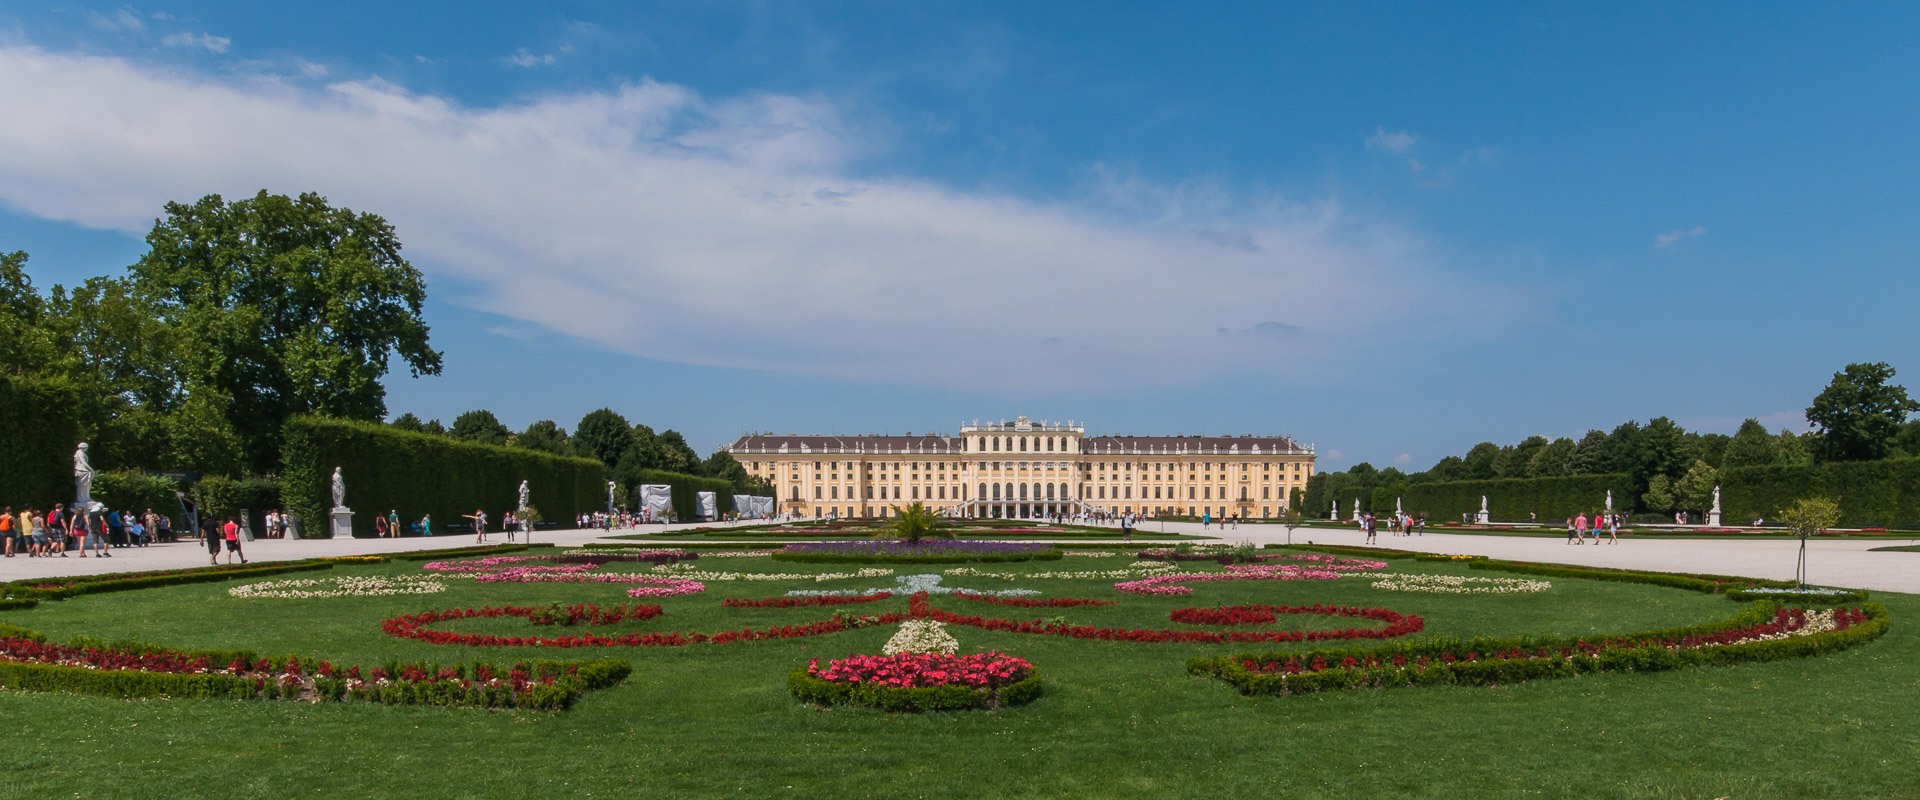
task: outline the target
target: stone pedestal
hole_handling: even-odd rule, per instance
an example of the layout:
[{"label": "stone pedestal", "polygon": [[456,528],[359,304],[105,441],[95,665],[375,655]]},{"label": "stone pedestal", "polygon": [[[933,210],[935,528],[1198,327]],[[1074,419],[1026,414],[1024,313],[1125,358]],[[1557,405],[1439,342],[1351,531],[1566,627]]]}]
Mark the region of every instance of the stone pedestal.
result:
[{"label": "stone pedestal", "polygon": [[1710,527],[1721,527],[1722,521],[1721,512],[1717,510],[1709,512],[1708,516],[1707,525]]},{"label": "stone pedestal", "polygon": [[1483,510],[1475,513],[1474,520],[1476,524],[1490,524],[1490,512]]},{"label": "stone pedestal", "polygon": [[330,521],[330,538],[337,539],[353,539],[351,520],[353,513],[350,508],[336,506],[329,515]]}]

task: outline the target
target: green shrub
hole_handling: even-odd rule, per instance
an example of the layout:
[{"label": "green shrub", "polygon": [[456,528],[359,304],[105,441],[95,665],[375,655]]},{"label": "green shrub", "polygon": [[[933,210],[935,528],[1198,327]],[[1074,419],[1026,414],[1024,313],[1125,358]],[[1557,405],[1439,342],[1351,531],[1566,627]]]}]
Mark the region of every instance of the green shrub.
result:
[{"label": "green shrub", "polygon": [[456,557],[474,557],[498,555],[527,550],[537,546],[529,544],[504,544],[500,545],[456,548],[451,549],[398,553],[388,556],[389,559],[401,561],[430,561]]},{"label": "green shrub", "polygon": [[[1480,510],[1482,496],[1486,497],[1491,518],[1498,522],[1527,521],[1531,512],[1542,522],[1554,522],[1583,512],[1591,513],[1604,507],[1607,491],[1612,490],[1616,508],[1626,509],[1632,505],[1631,479],[1628,474],[1605,474],[1549,477],[1545,478],[1456,481],[1414,484],[1371,490],[1372,508],[1392,509],[1397,496],[1408,514],[1427,516],[1429,523],[1456,521],[1464,514],[1475,514]],[[1342,506],[1344,516],[1349,506]]]},{"label": "green shrub", "polygon": [[495,521],[517,505],[519,483],[527,481],[531,503],[551,519],[565,521],[579,513],[604,508],[607,469],[597,461],[552,455],[533,450],[457,442],[444,437],[401,431],[385,425],[306,416],[289,419],[285,428],[281,490],[286,507],[304,522],[307,536],[326,536],[326,516],[331,507],[331,477],[334,467],[341,467],[347,487],[347,505],[356,509],[352,524],[356,537],[374,537],[373,516],[395,511],[407,525],[430,513],[439,532],[453,532],[462,516],[484,508]]},{"label": "green shrub", "polygon": [[236,697],[251,684],[249,680],[225,675],[176,674],[111,670],[96,670],[80,667],[0,661],[0,687],[19,690],[89,694],[120,698],[152,698],[157,697],[202,698]]},{"label": "green shrub", "polygon": [[181,507],[174,493],[180,485],[170,478],[151,476],[138,471],[96,472],[92,496],[113,510],[141,514],[150,509],[169,518],[177,535],[187,529]]},{"label": "green shrub", "polygon": [[332,569],[331,562],[302,561],[270,565],[231,567],[204,567],[174,571],[119,573],[76,577],[72,578],[17,581],[6,586],[6,593],[16,597],[47,599],[63,599],[80,595],[256,577],[292,572]]},{"label": "green shrub", "polygon": [[1776,519],[1782,510],[1801,498],[1823,496],[1837,499],[1841,510],[1840,527],[1920,528],[1920,458],[1857,462],[1841,462],[1804,466],[1763,466],[1730,468],[1722,471],[1724,521],[1730,524],[1747,524],[1756,519]]}]

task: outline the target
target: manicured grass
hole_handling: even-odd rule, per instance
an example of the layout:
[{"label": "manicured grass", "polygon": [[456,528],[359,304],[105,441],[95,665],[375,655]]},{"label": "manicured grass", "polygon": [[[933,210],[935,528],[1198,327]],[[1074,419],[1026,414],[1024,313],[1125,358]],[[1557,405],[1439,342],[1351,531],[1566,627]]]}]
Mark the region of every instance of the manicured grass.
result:
[{"label": "manicured grass", "polygon": [[1904,545],[1902,546],[1888,546],[1872,548],[1869,551],[1878,552],[1920,552],[1920,545]]},{"label": "manicured grass", "polygon": [[[804,707],[786,692],[785,675],[811,658],[878,651],[895,626],[870,627],[816,638],[674,648],[475,648],[440,646],[383,636],[378,621],[401,613],[485,605],[629,601],[616,584],[479,584],[454,578],[445,594],[299,600],[229,598],[221,582],[88,596],[0,614],[0,621],[65,637],[138,638],[183,647],[241,647],[366,664],[405,659],[631,658],[636,670],[624,685],[587,694],[571,711],[556,714],[378,706],[182,700],[123,701],[81,696],[0,692],[9,745],[0,749],[0,796],[396,797],[701,796],[898,797],[1583,797],[1616,798],[1913,797],[1920,740],[1920,636],[1906,620],[1920,611],[1920,597],[1877,593],[1897,622],[1881,641],[1825,658],[1651,674],[1614,674],[1497,687],[1359,690],[1290,697],[1242,697],[1221,681],[1186,676],[1186,657],[1244,652],[1246,645],[1128,644],[950,628],[966,652],[993,649],[1030,659],[1046,676],[1046,693],[1030,706],[995,711],[894,715],[861,709]],[[1247,603],[1371,605],[1422,615],[1436,635],[1624,632],[1726,619],[1741,607],[1719,596],[1633,584],[1554,579],[1554,589],[1531,595],[1442,595],[1372,590],[1369,580],[1195,583],[1193,597],[1140,597],[1113,592],[1112,581],[948,577],[946,585],[1117,600],[1116,606],[1024,610],[935,597],[937,607],[990,617],[1064,618],[1077,624],[1169,628],[1173,608]],[[835,608],[721,609],[720,598],[777,596],[789,589],[888,587],[890,577],[828,581],[710,582],[706,593],[662,599],[662,617],[593,631],[724,631],[826,619]],[[692,562],[704,570],[815,573],[852,568],[714,557]],[[1132,560],[1124,556],[974,567],[996,573],[1114,569]],[[532,633],[522,619],[448,623],[446,630]],[[1464,565],[1401,560],[1388,571],[1474,575]],[[419,574],[418,563],[338,568],[335,574]],[[1345,628],[1347,620],[1283,616],[1281,629]],[[899,598],[846,608],[859,615],[906,608]],[[895,575],[940,571],[903,566]]]}]

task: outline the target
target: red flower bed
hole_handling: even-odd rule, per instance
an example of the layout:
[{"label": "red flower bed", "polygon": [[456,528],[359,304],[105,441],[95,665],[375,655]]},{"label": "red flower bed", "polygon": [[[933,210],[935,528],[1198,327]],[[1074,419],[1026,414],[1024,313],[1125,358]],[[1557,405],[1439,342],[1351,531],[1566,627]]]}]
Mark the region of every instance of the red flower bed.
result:
[{"label": "red flower bed", "polygon": [[1248,625],[1269,624],[1276,621],[1275,607],[1242,605],[1225,608],[1206,609],[1196,608],[1184,608],[1175,610],[1170,613],[1170,619],[1175,622],[1198,625]]},{"label": "red flower bed", "polygon": [[992,652],[964,656],[908,653],[889,656],[857,655],[832,660],[824,669],[817,658],[809,662],[807,674],[817,679],[844,684],[864,684],[894,688],[918,688],[949,685],[983,689],[997,688],[1023,680],[1033,673],[1033,665],[1024,659]]},{"label": "red flower bed", "polygon": [[1037,600],[1014,597],[1004,597],[961,591],[954,591],[951,596],[972,601],[998,605],[1028,608],[1059,608],[1104,605],[1116,605],[1113,601],[1078,598],[1061,598]]},{"label": "red flower bed", "polygon": [[1038,620],[1026,622],[961,615],[931,607],[924,592],[910,599],[910,614],[917,618],[931,619],[948,624],[1019,633],[1114,641],[1199,643],[1320,641],[1339,639],[1387,639],[1417,632],[1424,628],[1424,618],[1384,609],[1325,606],[1302,607],[1285,612],[1328,614],[1381,620],[1389,623],[1386,628],[1370,629],[1352,628],[1327,631],[1240,631],[1221,633],[1203,631],[1127,629],[1045,623]]},{"label": "red flower bed", "polygon": [[639,621],[659,616],[663,611],[662,606],[638,604],[603,608],[595,604],[577,604],[563,609],[556,605],[545,608],[534,608],[525,616],[536,625],[602,625],[615,624],[625,621]]},{"label": "red flower bed", "polygon": [[880,592],[870,595],[842,596],[829,596],[777,597],[760,599],[726,598],[722,600],[722,607],[745,608],[782,608],[808,606],[835,606],[867,603],[890,599],[894,595],[890,592]]}]

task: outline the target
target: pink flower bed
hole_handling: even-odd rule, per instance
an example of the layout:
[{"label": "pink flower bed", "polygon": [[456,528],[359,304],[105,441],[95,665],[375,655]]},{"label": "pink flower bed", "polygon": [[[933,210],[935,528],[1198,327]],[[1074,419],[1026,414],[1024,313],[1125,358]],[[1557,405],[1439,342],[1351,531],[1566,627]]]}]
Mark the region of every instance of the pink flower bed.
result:
[{"label": "pink flower bed", "polygon": [[525,568],[515,567],[496,573],[475,576],[475,582],[486,583],[502,582],[517,583],[617,583],[640,584],[661,589],[658,593],[640,593],[628,592],[631,597],[662,597],[688,594],[704,591],[706,585],[696,581],[627,573],[595,574],[585,574],[577,572],[556,572],[541,568]]},{"label": "pink flower bed", "polygon": [[809,662],[807,674],[817,679],[844,684],[863,684],[896,688],[918,688],[953,685],[981,689],[990,689],[1015,683],[1033,674],[1033,665],[1024,659],[992,652],[964,656],[908,653],[890,656],[856,655],[833,660],[824,668],[816,658]]}]

